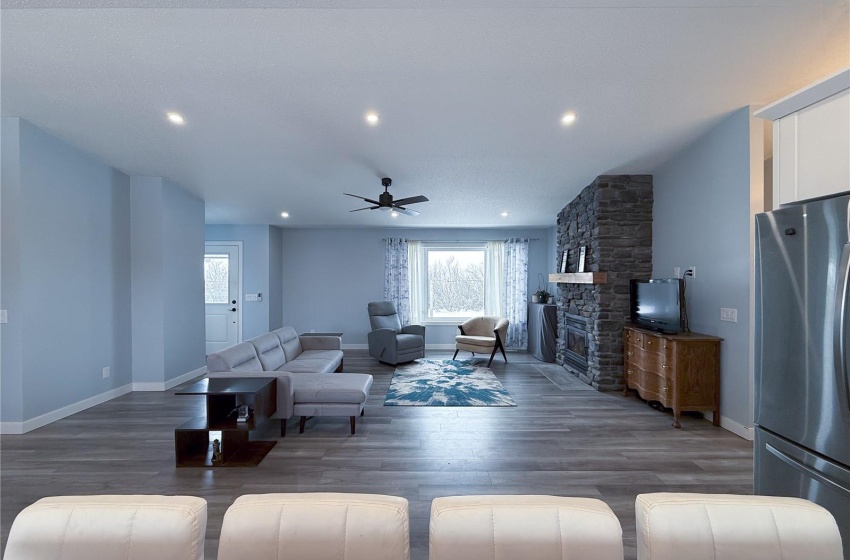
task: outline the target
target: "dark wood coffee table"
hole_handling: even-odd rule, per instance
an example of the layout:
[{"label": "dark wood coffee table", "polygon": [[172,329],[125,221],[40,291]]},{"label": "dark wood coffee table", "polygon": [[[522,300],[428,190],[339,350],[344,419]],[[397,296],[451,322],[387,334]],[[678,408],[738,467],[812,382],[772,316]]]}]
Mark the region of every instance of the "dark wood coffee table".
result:
[{"label": "dark wood coffee table", "polygon": [[[179,395],[206,395],[206,418],[193,418],[175,430],[176,467],[256,467],[275,445],[276,441],[251,441],[251,433],[276,412],[277,392],[277,380],[273,378],[244,378],[225,378],[205,379],[175,393]],[[209,435],[211,431],[221,431],[221,461],[213,462],[213,446]],[[237,407],[244,404],[253,409],[253,413],[247,422],[237,422]]]}]

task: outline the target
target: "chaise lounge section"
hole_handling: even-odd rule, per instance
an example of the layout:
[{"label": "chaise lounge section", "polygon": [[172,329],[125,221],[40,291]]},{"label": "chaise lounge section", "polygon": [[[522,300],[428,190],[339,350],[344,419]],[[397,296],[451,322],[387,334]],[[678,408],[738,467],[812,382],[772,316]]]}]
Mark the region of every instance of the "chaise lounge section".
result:
[{"label": "chaise lounge section", "polygon": [[300,432],[303,433],[307,416],[349,416],[351,433],[355,435],[356,417],[364,415],[364,408],[372,383],[372,376],[367,374],[342,373],[343,357],[340,338],[331,336],[299,337],[292,327],[284,327],[211,354],[207,356],[208,378],[232,377],[236,374],[253,377],[273,377],[277,379],[277,409],[272,418],[281,420],[281,436],[285,437],[287,420],[295,415],[300,416]]}]

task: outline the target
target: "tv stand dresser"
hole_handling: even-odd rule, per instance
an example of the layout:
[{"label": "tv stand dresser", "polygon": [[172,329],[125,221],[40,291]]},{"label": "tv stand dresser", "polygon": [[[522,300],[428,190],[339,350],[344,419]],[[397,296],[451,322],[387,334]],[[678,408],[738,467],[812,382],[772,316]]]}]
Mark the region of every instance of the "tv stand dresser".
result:
[{"label": "tv stand dresser", "polygon": [[634,389],[640,397],[648,401],[658,401],[666,408],[673,408],[673,428],[681,428],[679,419],[681,411],[713,411],[713,425],[719,426],[720,343],[722,338],[690,332],[674,334],[664,334],[647,330],[628,323],[624,328],[624,368],[625,394]]}]

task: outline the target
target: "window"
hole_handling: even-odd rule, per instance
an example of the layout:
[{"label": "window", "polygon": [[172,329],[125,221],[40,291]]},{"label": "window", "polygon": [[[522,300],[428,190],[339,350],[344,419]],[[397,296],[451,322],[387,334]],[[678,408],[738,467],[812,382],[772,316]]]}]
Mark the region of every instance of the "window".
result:
[{"label": "window", "polygon": [[486,243],[417,243],[410,255],[411,315],[417,322],[455,324],[471,317],[497,313],[497,308],[489,309],[499,297],[487,288],[502,279],[500,271],[492,280],[490,269],[500,265],[500,259],[494,259]]},{"label": "window", "polygon": [[228,303],[229,297],[229,255],[225,254],[205,254],[204,260],[205,303],[209,304],[224,303]]}]

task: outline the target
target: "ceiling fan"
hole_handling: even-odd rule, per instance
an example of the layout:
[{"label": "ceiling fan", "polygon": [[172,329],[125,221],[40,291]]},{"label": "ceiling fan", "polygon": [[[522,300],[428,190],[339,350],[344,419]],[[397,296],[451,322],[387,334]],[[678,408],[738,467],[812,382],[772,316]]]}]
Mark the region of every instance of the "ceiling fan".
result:
[{"label": "ceiling fan", "polygon": [[392,182],[391,178],[385,177],[380,181],[386,192],[380,194],[377,201],[364,197],[347,193],[345,195],[361,199],[375,205],[349,211],[354,212],[368,209],[371,210],[377,209],[386,210],[391,210],[408,215],[413,216],[421,214],[414,210],[403,207],[407,205],[417,203],[426,202],[430,199],[422,195],[401,199],[394,201],[392,196],[387,190],[391,186]]}]

